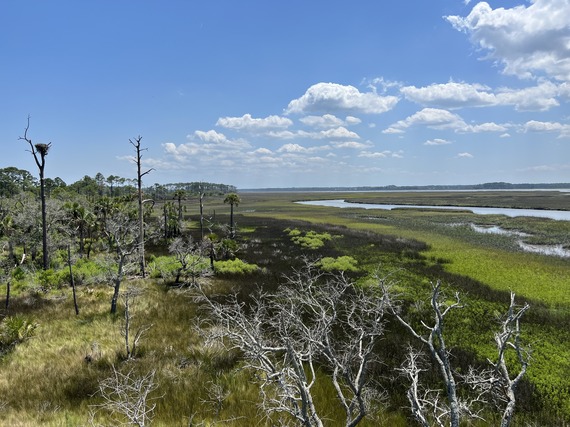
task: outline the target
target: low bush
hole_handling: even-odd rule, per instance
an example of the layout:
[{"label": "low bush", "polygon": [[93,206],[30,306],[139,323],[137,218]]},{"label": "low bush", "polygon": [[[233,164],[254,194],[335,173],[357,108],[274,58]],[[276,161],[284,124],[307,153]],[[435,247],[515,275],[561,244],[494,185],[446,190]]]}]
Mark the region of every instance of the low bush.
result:
[{"label": "low bush", "polygon": [[330,233],[326,232],[319,233],[315,231],[311,231],[303,232],[295,228],[296,229],[286,229],[285,232],[291,237],[291,241],[303,248],[313,250],[319,249],[324,246],[326,241],[332,240],[332,236]]},{"label": "low bush", "polygon": [[324,271],[328,272],[337,271],[342,271],[359,272],[358,261],[351,256],[341,256],[336,258],[330,257],[323,257],[318,264],[320,268]]},{"label": "low bush", "polygon": [[180,265],[173,256],[160,256],[156,257],[152,256],[148,263],[148,271],[151,278],[165,278],[174,277]]},{"label": "low bush", "polygon": [[[75,285],[81,285],[98,281],[101,277],[107,273],[107,272],[100,263],[98,263],[93,260],[85,258],[80,258],[72,265],[72,269]],[[56,276],[52,284],[56,286],[63,286],[71,284],[69,267],[65,264],[61,269],[56,271]]]},{"label": "low bush", "polygon": [[37,276],[37,281],[43,288],[47,288],[56,287],[61,285],[61,278],[54,269],[48,269],[46,270],[42,270],[38,271]]},{"label": "low bush", "polygon": [[254,264],[250,264],[238,258],[232,260],[216,261],[214,265],[216,274],[241,274],[239,275],[254,273],[260,268]]},{"label": "low bush", "polygon": [[16,315],[14,316],[4,318],[0,325],[0,350],[2,353],[19,343],[24,341],[33,336],[37,327],[37,324],[29,320],[25,317],[21,315]]}]

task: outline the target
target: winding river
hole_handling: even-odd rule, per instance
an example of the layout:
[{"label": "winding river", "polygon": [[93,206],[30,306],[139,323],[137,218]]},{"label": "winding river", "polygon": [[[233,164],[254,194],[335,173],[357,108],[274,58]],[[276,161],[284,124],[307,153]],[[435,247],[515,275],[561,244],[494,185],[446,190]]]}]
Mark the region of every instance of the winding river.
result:
[{"label": "winding river", "polygon": [[383,209],[388,210],[403,208],[453,210],[465,210],[473,212],[474,214],[489,215],[505,215],[510,217],[525,216],[548,218],[558,220],[570,221],[570,211],[554,210],[528,209],[499,208],[481,207],[436,206],[422,205],[404,205],[382,204],[351,203],[340,199],[332,199],[330,200],[323,200],[303,201],[295,202],[300,204],[341,208]]},{"label": "winding river", "polygon": [[[487,214],[504,215],[511,217],[524,216],[548,218],[556,220],[566,221],[570,221],[570,211],[552,210],[526,209],[498,208],[474,207],[440,206],[413,205],[374,204],[356,203],[352,203],[339,199],[326,200],[300,201],[295,203],[309,205],[342,208],[353,208],[390,210],[398,208],[407,208],[445,210],[463,210],[470,211],[476,214],[489,215]],[[565,258],[570,258],[570,251],[561,245],[534,245],[526,243],[521,239],[527,234],[504,230],[499,227],[481,227],[471,224],[472,228],[476,231],[481,233],[508,234],[518,237],[517,242],[520,248],[524,251]]]}]

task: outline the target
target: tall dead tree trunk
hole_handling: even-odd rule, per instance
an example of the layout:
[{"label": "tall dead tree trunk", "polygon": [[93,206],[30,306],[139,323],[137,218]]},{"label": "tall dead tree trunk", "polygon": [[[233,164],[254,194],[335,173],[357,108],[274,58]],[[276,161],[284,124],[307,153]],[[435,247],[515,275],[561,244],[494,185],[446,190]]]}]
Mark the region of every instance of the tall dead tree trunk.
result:
[{"label": "tall dead tree trunk", "polygon": [[122,282],[124,272],[124,268],[125,260],[127,255],[121,252],[119,256],[118,268],[117,273],[114,279],[114,287],[111,305],[110,313],[115,314],[117,310],[117,304],[119,296],[120,290],[120,286]]},{"label": "tall dead tree trunk", "polygon": [[145,268],[145,258],[144,241],[145,237],[144,228],[143,205],[144,203],[142,191],[142,177],[152,171],[152,168],[144,172],[141,172],[142,156],[142,151],[146,150],[141,148],[141,143],[142,137],[139,136],[133,140],[128,141],[135,147],[136,153],[135,163],[137,164],[137,181],[138,203],[139,234],[139,249],[140,269],[143,279],[146,275]]},{"label": "tall dead tree trunk", "polygon": [[202,242],[204,238],[204,226],[203,207],[203,199],[205,195],[202,191],[202,189],[200,189],[199,198],[200,218],[200,226],[201,238]]},{"label": "tall dead tree trunk", "polygon": [[79,315],[79,311],[76,292],[76,288],[72,269],[72,265],[71,254],[70,246],[68,243],[67,247],[68,257],[68,264],[70,276],[70,284],[72,288],[72,293],[73,297],[74,307],[76,315]]},{"label": "tall dead tree trunk", "polygon": [[5,305],[5,309],[8,310],[9,308],[10,299],[11,281],[9,278],[7,282],[6,294]]},{"label": "tall dead tree trunk", "polygon": [[46,270],[49,268],[49,259],[47,239],[47,221],[46,208],[45,185],[44,170],[45,172],[45,158],[47,155],[51,146],[51,142],[47,144],[41,143],[33,144],[31,139],[27,135],[29,128],[29,121],[30,117],[29,116],[23,137],[19,137],[20,140],[26,141],[29,145],[36,164],[39,170],[40,184],[41,211],[42,219],[42,238],[43,260],[43,269]]}]

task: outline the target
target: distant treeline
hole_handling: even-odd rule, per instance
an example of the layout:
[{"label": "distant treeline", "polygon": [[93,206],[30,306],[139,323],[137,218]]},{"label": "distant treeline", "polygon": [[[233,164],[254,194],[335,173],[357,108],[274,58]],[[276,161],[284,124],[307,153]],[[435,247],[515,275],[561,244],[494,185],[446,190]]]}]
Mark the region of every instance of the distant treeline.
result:
[{"label": "distant treeline", "polygon": [[[55,195],[59,192],[70,192],[83,195],[89,198],[95,198],[104,196],[115,197],[121,197],[136,194],[136,179],[130,179],[112,175],[106,177],[98,172],[94,177],[85,176],[74,183],[68,184],[58,177],[45,179],[45,186],[47,195]],[[190,196],[202,193],[209,196],[214,195],[221,195],[238,191],[236,187],[232,185],[203,182],[190,182],[186,183],[153,184],[144,188],[145,197],[157,200],[165,200],[177,197],[182,190],[186,196]],[[23,192],[39,192],[39,180],[28,171],[12,167],[0,168],[0,197],[11,197]]]},{"label": "distant treeline", "polygon": [[570,189],[570,183],[522,183],[516,184],[505,182],[492,182],[488,183],[467,185],[434,185],[412,186],[398,186],[394,185],[380,186],[333,187],[300,187],[278,188],[252,189],[239,189],[243,192],[273,192],[312,191],[431,191],[444,191],[448,190],[452,191],[463,190],[521,190],[544,189],[550,189],[554,190],[561,189]]}]

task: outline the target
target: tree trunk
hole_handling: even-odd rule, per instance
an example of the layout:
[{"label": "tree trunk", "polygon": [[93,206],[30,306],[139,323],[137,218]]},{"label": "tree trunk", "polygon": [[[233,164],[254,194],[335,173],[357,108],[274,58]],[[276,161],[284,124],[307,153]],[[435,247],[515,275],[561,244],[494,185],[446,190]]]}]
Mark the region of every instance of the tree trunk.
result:
[{"label": "tree trunk", "polygon": [[129,342],[130,323],[129,300],[129,291],[128,288],[125,294],[125,314],[124,312],[125,325],[124,332],[125,336],[126,354],[126,358],[129,359],[131,358],[131,352]]},{"label": "tree trunk", "polygon": [[139,251],[141,274],[143,278],[146,276],[145,267],[145,252],[144,241],[145,237],[144,226],[143,208],[142,185],[142,177],[154,169],[150,169],[145,172],[141,171],[142,156],[141,151],[141,143],[142,137],[138,136],[134,141],[130,140],[128,141],[135,147],[137,155],[135,160],[137,165],[137,176],[138,198],[138,208],[139,230]]},{"label": "tree trunk", "polygon": [[40,170],[40,195],[41,199],[42,229],[42,239],[43,261],[43,269],[46,270],[49,268],[49,261],[47,239],[47,220],[46,209],[45,188],[44,171],[43,173],[43,166]]},{"label": "tree trunk", "polygon": [[513,391],[509,390],[508,394],[508,398],[509,400],[507,405],[504,411],[500,426],[503,427],[509,427],[511,423],[515,408],[516,404],[516,401],[515,396]]},{"label": "tree trunk", "polygon": [[79,315],[79,310],[77,300],[76,290],[73,273],[72,269],[71,256],[70,246],[69,244],[67,248],[68,252],[68,263],[70,275],[70,284],[72,288],[74,307],[76,315]]},{"label": "tree trunk", "polygon": [[84,224],[82,223],[80,223],[79,228],[79,249],[80,257],[83,258],[84,250],[84,242],[85,238],[84,233]]},{"label": "tree trunk", "polygon": [[204,230],[203,211],[203,200],[204,194],[202,193],[200,193],[200,222],[201,240],[205,239],[204,238]]},{"label": "tree trunk", "polygon": [[234,207],[233,203],[231,204],[230,205],[230,228],[231,238],[233,238],[235,237],[234,220]]},{"label": "tree trunk", "polygon": [[[182,211],[182,207],[181,202],[182,198],[180,197],[178,197],[178,221],[181,225],[183,218]],[[180,228],[182,228],[181,226],[180,224]]]},{"label": "tree trunk", "polygon": [[123,267],[125,259],[125,256],[121,254],[120,256],[118,269],[117,276],[115,280],[114,291],[111,303],[111,314],[115,314],[117,309],[117,303],[119,295],[120,287],[122,280],[123,271]]},{"label": "tree trunk", "polygon": [[14,250],[14,246],[12,241],[10,237],[9,238],[8,243],[9,259],[13,261],[12,262],[15,266],[18,262],[18,260],[15,254]]},{"label": "tree trunk", "polygon": [[141,181],[139,177],[138,189],[139,199],[139,214],[138,212],[139,218],[139,242],[140,260],[141,274],[144,279],[146,275],[145,268],[145,260],[144,237],[144,227],[143,210]]},{"label": "tree trunk", "polygon": [[6,294],[6,296],[5,307],[7,311],[9,309],[10,295],[11,283],[9,279],[7,283]]}]

